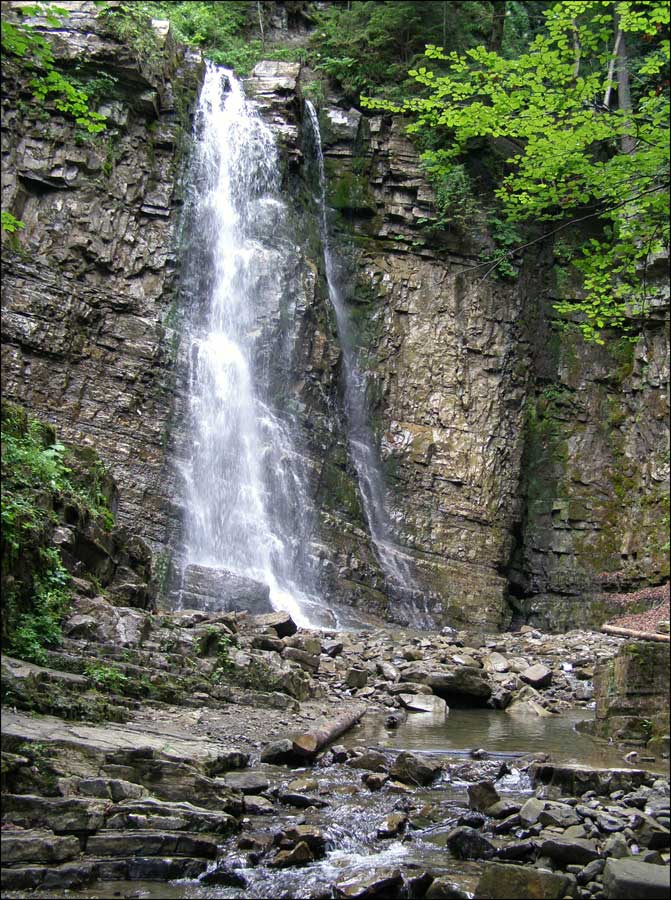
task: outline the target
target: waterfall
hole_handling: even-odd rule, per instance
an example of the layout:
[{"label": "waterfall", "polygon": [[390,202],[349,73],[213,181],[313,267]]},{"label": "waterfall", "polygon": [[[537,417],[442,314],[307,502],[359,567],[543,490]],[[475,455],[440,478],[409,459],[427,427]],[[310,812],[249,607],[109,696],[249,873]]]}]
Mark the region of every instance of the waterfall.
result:
[{"label": "waterfall", "polygon": [[354,464],[364,513],[379,562],[391,589],[397,588],[406,595],[413,591],[411,566],[392,540],[391,525],[386,507],[383,480],[368,419],[365,377],[357,366],[356,353],[341,285],[334,262],[327,217],[325,166],[318,117],[313,104],[306,100],[306,106],[313,135],[319,180],[318,204],[325,271],[330,302],[334,311],[339,341],[341,346],[344,395],[350,454]]},{"label": "waterfall", "polygon": [[277,151],[271,130],[262,120],[233,73],[208,63],[195,123],[196,146],[191,175],[190,249],[186,265],[185,288],[191,313],[188,330],[190,379],[190,453],[182,468],[186,486],[184,534],[185,564],[225,571],[268,585],[272,607],[288,611],[301,626],[319,621],[319,605],[310,588],[304,556],[309,543],[311,508],[302,461],[292,441],[293,421],[277,398],[289,399],[289,385],[274,383],[267,357],[284,353],[280,326],[273,322],[268,308],[281,292],[280,273],[294,247],[284,240],[286,210],[278,195],[280,178]]}]

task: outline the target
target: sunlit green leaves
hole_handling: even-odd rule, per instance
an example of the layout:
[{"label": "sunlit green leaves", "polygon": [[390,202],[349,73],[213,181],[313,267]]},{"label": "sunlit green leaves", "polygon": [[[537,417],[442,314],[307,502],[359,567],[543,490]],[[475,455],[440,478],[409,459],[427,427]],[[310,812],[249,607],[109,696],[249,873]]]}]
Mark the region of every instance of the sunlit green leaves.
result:
[{"label": "sunlit green leaves", "polygon": [[[561,313],[580,314],[584,336],[599,340],[604,327],[623,327],[631,316],[644,313],[650,286],[642,276],[647,260],[659,247],[668,246],[669,122],[668,71],[668,4],[580,0],[555,4],[546,15],[546,31],[535,38],[528,51],[511,60],[480,46],[457,55],[430,44],[425,55],[445,67],[440,77],[418,66],[413,75],[426,92],[399,105],[362,98],[364,105],[407,114],[413,119],[409,130],[420,135],[439,128],[448,146],[442,159],[447,173],[465,153],[472,138],[505,139],[514,145],[496,193],[509,222],[565,222],[569,219],[597,218],[604,230],[602,239],[586,245],[575,265],[583,274],[585,301],[565,300],[557,305]],[[634,110],[617,109],[617,73],[612,65],[616,17],[622,32],[645,48],[630,65],[630,75],[636,89]],[[633,152],[623,152],[626,138],[635,145]],[[440,161],[433,160],[433,176],[438,178]],[[609,83],[611,99],[607,107],[603,105]]]}]

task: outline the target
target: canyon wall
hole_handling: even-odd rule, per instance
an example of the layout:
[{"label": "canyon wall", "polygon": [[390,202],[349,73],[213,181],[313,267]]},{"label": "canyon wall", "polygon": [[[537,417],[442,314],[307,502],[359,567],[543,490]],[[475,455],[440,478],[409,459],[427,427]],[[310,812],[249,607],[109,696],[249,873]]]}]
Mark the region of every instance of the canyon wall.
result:
[{"label": "canyon wall", "polygon": [[[267,285],[268,315],[260,324],[265,367],[282,369],[290,390],[276,401],[292,413],[316,502],[310,559],[326,602],[335,598],[394,620],[411,621],[415,607],[438,624],[506,627],[513,616],[558,628],[611,616],[611,597],[668,579],[668,306],[661,301],[637,345],[615,339],[604,348],[584,344],[573,331],[561,333],[551,323],[555,260],[541,242],[515,263],[517,277],[497,281],[481,258],[492,249],[490,236],[477,225],[469,233],[433,228],[434,200],[401,122],[340,108],[333,96],[320,111],[334,237],[368,388],[374,433],[389,493],[389,509],[396,540],[413,562],[417,592],[390,597],[368,536],[348,449],[342,394],[340,352],[326,285],[315,198],[314,156],[303,121],[302,92],[309,77],[298,64],[269,62],[258,65],[247,84],[277,134],[282,151],[290,263]],[[148,65],[105,29],[91,4],[70,4],[70,17],[57,33],[56,56],[79,61],[115,77],[113,95],[100,101],[110,125],[100,138],[85,141],[62,116],[41,121],[25,101],[20,72],[9,82],[3,112],[3,207],[26,223],[17,240],[3,242],[3,386],[5,394],[57,425],[62,437],[94,444],[120,484],[119,519],[179,561],[180,464],[189,450],[185,395],[188,364],[178,331],[193,299],[179,295],[180,238],[178,224],[191,111],[199,83],[200,61],[161,32],[161,50]]]}]

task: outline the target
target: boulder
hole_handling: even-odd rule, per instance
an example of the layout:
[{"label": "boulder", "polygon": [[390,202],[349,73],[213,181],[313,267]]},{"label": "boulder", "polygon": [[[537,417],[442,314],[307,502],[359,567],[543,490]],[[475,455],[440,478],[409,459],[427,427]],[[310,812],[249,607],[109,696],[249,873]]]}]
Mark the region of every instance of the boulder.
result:
[{"label": "boulder", "polygon": [[428,674],[426,683],[434,693],[447,700],[454,698],[461,700],[467,699],[473,701],[478,705],[483,705],[491,696],[492,688],[483,670],[468,666],[462,666],[449,672]]},{"label": "boulder", "polygon": [[377,837],[383,839],[395,837],[404,831],[408,821],[408,817],[406,813],[400,812],[393,812],[385,818],[385,820],[377,827]]},{"label": "boulder", "polygon": [[251,621],[259,628],[272,628],[280,639],[297,633],[298,627],[288,612],[280,611],[276,611],[270,613],[253,616]]},{"label": "boulder", "polygon": [[492,781],[482,781],[468,786],[468,799],[470,808],[484,813],[490,807],[500,801],[500,797]]},{"label": "boulder", "polygon": [[572,839],[558,836],[544,840],[540,849],[540,854],[551,859],[561,865],[575,864],[583,866],[599,857],[599,852],[596,845],[593,841],[576,838]]},{"label": "boulder", "polygon": [[668,865],[656,865],[639,861],[632,858],[607,860],[603,874],[603,886],[607,900],[661,900],[669,897],[670,885],[670,871]]},{"label": "boulder", "polygon": [[293,848],[285,850],[280,850],[272,860],[267,864],[273,868],[282,868],[294,866],[305,865],[314,861],[314,856],[308,844],[304,841],[300,841]]},{"label": "boulder", "polygon": [[378,751],[369,751],[347,760],[346,766],[351,768],[364,769],[373,772],[383,773],[388,771],[388,762],[386,756],[382,753]]},{"label": "boulder", "polygon": [[262,762],[278,764],[290,762],[295,759],[292,741],[289,739],[282,739],[268,744],[263,748],[260,758]]},{"label": "boulder", "polygon": [[520,672],[520,678],[526,683],[535,688],[547,687],[552,681],[552,671],[544,665],[538,663]]},{"label": "boulder", "polygon": [[[424,894],[425,900],[468,900],[469,894],[463,890],[456,884],[446,877],[440,877],[434,879]],[[421,896],[420,893],[415,896]]]},{"label": "boulder", "polygon": [[487,839],[474,829],[467,826],[458,826],[448,833],[446,839],[446,846],[454,856],[460,859],[469,860],[486,859],[494,855],[496,849]]},{"label": "boulder", "polygon": [[367,670],[359,668],[351,668],[347,673],[345,681],[348,687],[355,689],[362,688],[366,686],[368,678],[368,674]]},{"label": "boulder", "polygon": [[509,660],[499,652],[493,652],[486,656],[483,661],[483,668],[488,672],[505,673],[509,671],[511,666]]},{"label": "boulder", "polygon": [[407,752],[402,752],[396,759],[390,771],[392,778],[407,784],[427,785],[432,783],[438,776],[442,770],[442,765],[436,761]]},{"label": "boulder", "polygon": [[533,867],[486,861],[474,895],[477,900],[559,900],[567,895],[572,882],[568,876]]},{"label": "boulder", "polygon": [[446,718],[449,711],[445,700],[440,697],[434,695],[401,693],[397,696],[403,707],[414,712],[429,713],[442,719]]},{"label": "boulder", "polygon": [[211,612],[228,611],[247,611],[256,615],[275,612],[270,602],[269,589],[267,585],[223,569],[196,565],[185,566],[180,594],[182,608],[195,609]]},{"label": "boulder", "polygon": [[243,794],[254,795],[260,794],[270,786],[267,777],[257,772],[249,771],[251,772],[229,772],[224,777],[224,783],[233,790],[241,791]]}]

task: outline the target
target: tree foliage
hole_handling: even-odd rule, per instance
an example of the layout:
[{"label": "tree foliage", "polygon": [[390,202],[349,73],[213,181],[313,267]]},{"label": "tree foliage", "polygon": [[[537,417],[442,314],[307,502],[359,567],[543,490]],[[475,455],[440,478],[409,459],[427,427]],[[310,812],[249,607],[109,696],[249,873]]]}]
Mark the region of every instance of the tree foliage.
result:
[{"label": "tree foliage", "polygon": [[[38,30],[36,26],[24,21],[12,22],[3,17],[1,25],[2,52],[15,61],[29,73],[29,83],[34,101],[41,104],[47,100],[51,101],[56,110],[74,118],[77,124],[91,135],[105,130],[105,117],[90,108],[89,97],[85,90],[73,82],[58,68],[47,37]],[[27,17],[42,17],[48,26],[59,26],[68,14],[68,10],[49,3],[22,6],[18,11],[20,15]]]},{"label": "tree foliage", "polygon": [[584,243],[574,264],[583,275],[584,298],[562,298],[556,308],[562,313],[579,316],[584,337],[603,343],[602,330],[608,327],[626,327],[632,315],[644,314],[652,289],[645,273],[648,263],[668,248],[669,7],[665,2],[613,2],[609,0],[575,0],[554,5],[545,14],[545,30],[534,38],[527,51],[510,58],[479,45],[462,53],[428,45],[425,54],[438,71],[423,65],[409,72],[424,92],[401,103],[361,98],[364,105],[412,115],[411,133],[442,135],[442,147],[425,152],[424,160],[436,175],[446,175],[459,165],[473,139],[488,138],[507,148],[507,166],[496,192],[508,222],[549,222],[549,232],[566,227],[567,222],[589,218],[598,220],[601,232]]}]

